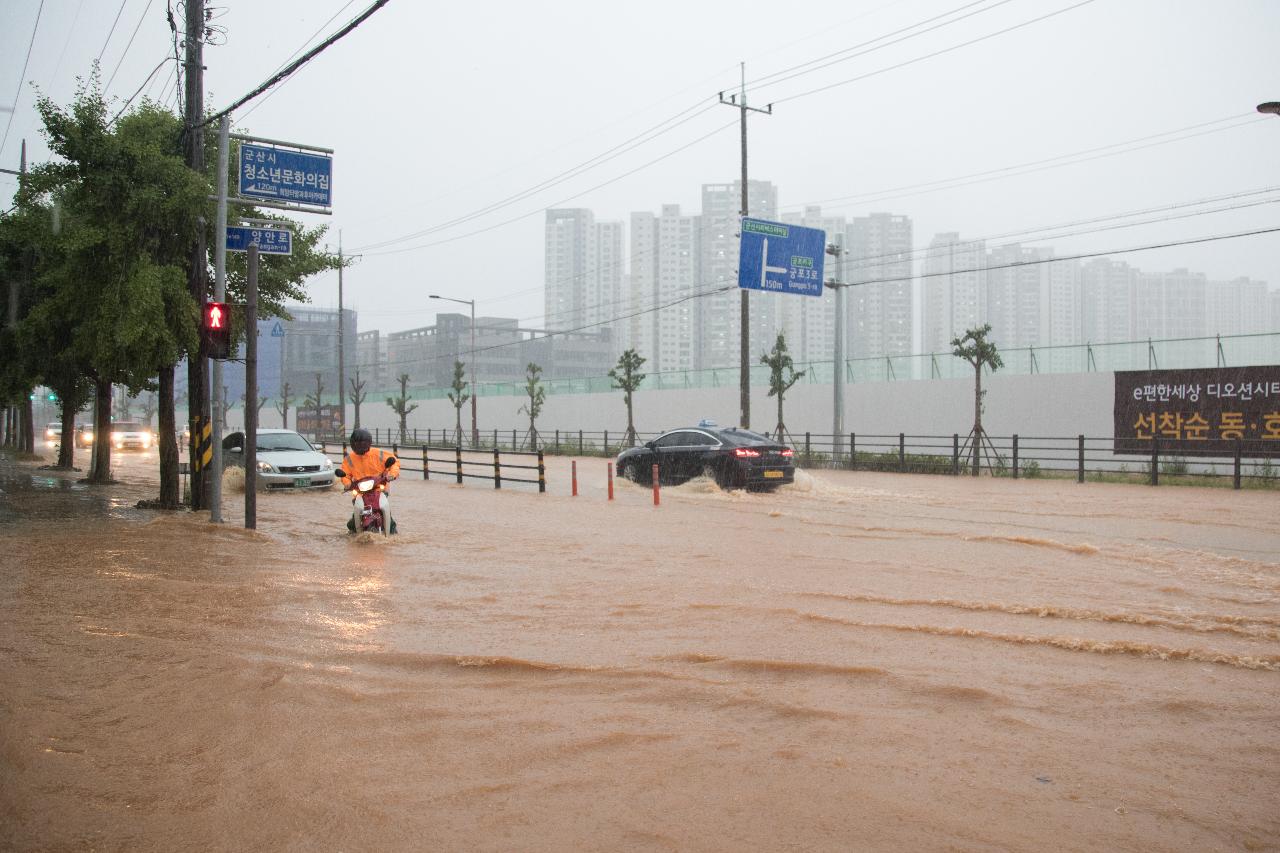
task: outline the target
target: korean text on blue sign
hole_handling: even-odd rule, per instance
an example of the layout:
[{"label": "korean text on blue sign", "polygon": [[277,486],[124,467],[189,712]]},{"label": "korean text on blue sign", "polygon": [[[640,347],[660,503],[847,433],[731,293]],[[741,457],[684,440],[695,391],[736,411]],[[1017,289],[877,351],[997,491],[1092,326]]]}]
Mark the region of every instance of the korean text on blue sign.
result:
[{"label": "korean text on blue sign", "polygon": [[264,254],[285,255],[292,255],[292,232],[282,228],[260,228],[241,226],[227,226],[227,242],[226,247],[228,251],[245,252],[250,245],[257,245],[260,253]]},{"label": "korean text on blue sign", "polygon": [[741,232],[738,288],[814,296],[821,296],[823,292],[823,275],[826,241],[825,231],[788,224],[745,218],[741,222]]},{"label": "korean text on blue sign", "polygon": [[323,207],[331,207],[331,192],[332,160],[329,156],[245,143],[241,145],[239,160],[239,191],[242,196]]}]

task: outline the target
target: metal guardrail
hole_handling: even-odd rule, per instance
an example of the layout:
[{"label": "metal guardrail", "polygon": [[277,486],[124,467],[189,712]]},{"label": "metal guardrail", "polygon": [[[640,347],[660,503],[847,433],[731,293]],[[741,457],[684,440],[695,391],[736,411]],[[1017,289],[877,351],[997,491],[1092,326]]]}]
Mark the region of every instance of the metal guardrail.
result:
[{"label": "metal guardrail", "polygon": [[[460,445],[448,446],[390,442],[390,452],[399,461],[401,471],[421,473],[424,480],[430,480],[432,473],[453,476],[460,485],[466,478],[492,481],[495,489],[501,489],[503,483],[523,483],[537,485],[539,493],[546,493],[545,456],[542,450],[528,452],[515,450],[502,451],[497,446],[490,449],[465,449]],[[340,458],[345,458],[348,446],[345,441],[317,439],[322,453],[332,455],[331,446],[338,445]],[[536,459],[536,464],[520,464],[502,460],[503,456]],[[503,472],[511,470],[536,472],[536,479],[509,475]],[[442,468],[431,469],[432,462],[452,469],[451,474]],[[475,468],[485,467],[487,473],[475,473]],[[481,453],[485,457],[482,461],[473,457]],[[448,456],[432,455],[446,452]],[[413,467],[420,460],[421,467]]]}]

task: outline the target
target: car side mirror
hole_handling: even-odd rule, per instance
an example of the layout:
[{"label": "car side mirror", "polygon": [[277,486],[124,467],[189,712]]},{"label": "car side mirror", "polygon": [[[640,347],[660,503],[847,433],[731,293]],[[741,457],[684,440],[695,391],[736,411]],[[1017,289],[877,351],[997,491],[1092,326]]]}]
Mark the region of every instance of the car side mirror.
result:
[{"label": "car side mirror", "polygon": [[654,450],[656,449],[656,441],[647,441],[644,445],[647,449]]},{"label": "car side mirror", "polygon": [[238,453],[243,453],[243,448],[239,445],[234,445],[225,449],[229,452]]},{"label": "car side mirror", "polygon": [[339,467],[334,470],[334,475],[340,478],[345,478],[347,475],[343,469]]},{"label": "car side mirror", "polygon": [[385,459],[384,467],[388,469],[398,462],[394,456],[390,456]]}]

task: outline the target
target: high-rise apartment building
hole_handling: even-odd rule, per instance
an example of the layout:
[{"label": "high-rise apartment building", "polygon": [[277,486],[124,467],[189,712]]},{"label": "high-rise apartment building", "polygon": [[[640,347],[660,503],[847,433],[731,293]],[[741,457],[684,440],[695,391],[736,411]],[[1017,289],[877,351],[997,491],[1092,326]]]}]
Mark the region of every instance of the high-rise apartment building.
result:
[{"label": "high-rise apartment building", "polygon": [[1090,260],[1081,265],[1081,331],[1078,343],[1102,343],[1127,341],[1133,338],[1134,299],[1138,271],[1125,262],[1103,257]]},{"label": "high-rise apartment building", "polygon": [[647,360],[645,370],[653,373],[694,369],[696,365],[698,299],[686,299],[698,290],[700,266],[701,216],[682,214],[678,205],[664,205],[660,216],[642,211],[631,215],[629,312],[628,344]]},{"label": "high-rise apartment building", "polygon": [[1204,336],[1208,331],[1207,308],[1207,277],[1202,273],[1193,273],[1183,268],[1166,273],[1138,273],[1135,289],[1133,328],[1134,339],[1160,339]]},{"label": "high-rise apartment building", "polygon": [[847,350],[851,358],[877,357],[912,354],[913,348],[913,302],[912,289],[913,267],[913,227],[910,217],[874,212],[870,216],[853,218],[847,230],[849,255],[846,264],[848,280],[853,284],[847,302],[850,341]]},{"label": "high-rise apartment building", "polygon": [[922,351],[934,353],[951,352],[951,341],[984,322],[984,269],[987,261],[984,241],[961,241],[958,232],[938,233],[931,242],[923,262],[922,293],[923,308]]},{"label": "high-rise apartment building", "polygon": [[1280,326],[1268,326],[1269,293],[1267,283],[1242,277],[1229,281],[1210,282],[1208,286],[1209,312],[1211,324],[1208,333],[1216,335],[1254,334],[1270,331],[1280,331]]},{"label": "high-rise apartment building", "polygon": [[596,330],[608,327],[613,340],[622,341],[625,324],[612,319],[621,314],[625,305],[623,289],[623,224],[619,222],[596,222],[593,213],[586,209],[551,209],[546,212],[544,264],[544,325],[549,330]]},{"label": "high-rise apartment building", "polygon": [[[704,184],[702,188],[700,291],[728,285],[731,289],[695,300],[697,305],[697,353],[695,360],[698,368],[731,367],[740,364],[741,295],[736,288],[739,251],[739,224],[741,217],[741,181],[722,184]],[[755,292],[749,295],[750,349],[753,354],[772,348],[776,334],[779,299],[796,297]],[[751,217],[777,221],[777,191],[770,181],[748,180],[748,209]]]}]

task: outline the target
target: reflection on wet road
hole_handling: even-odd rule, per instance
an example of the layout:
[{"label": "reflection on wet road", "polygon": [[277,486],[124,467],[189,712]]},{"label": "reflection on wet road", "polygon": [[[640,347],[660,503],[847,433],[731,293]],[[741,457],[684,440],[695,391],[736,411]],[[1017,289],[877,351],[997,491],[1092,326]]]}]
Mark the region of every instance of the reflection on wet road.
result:
[{"label": "reflection on wet road", "polygon": [[814,471],[774,495],[725,494],[703,480],[665,491],[657,508],[648,490],[623,482],[608,502],[603,460],[579,459],[580,497],[568,496],[568,460],[550,459],[549,491],[404,479],[394,489],[400,537],[349,539],[342,526],[349,504],[338,494],[261,494],[258,531],[240,529],[241,496],[229,481],[222,526],[202,514],[142,512],[133,504],[156,495],[154,459],[121,458],[115,487],[87,487],[70,476],[0,460],[0,779],[0,847],[22,849],[679,849],[684,850],[799,849],[1269,849],[1279,845],[1280,539],[1274,494]]}]

